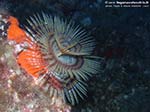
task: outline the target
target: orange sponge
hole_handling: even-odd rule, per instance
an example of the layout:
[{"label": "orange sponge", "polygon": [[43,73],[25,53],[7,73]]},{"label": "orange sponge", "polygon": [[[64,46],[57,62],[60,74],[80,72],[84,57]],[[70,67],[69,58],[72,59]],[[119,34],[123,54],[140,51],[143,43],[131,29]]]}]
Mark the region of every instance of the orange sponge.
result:
[{"label": "orange sponge", "polygon": [[13,40],[17,43],[23,42],[27,36],[26,35],[24,31],[19,27],[19,23],[17,19],[11,16],[9,18],[10,25],[8,29],[7,30],[7,37],[9,40]]}]

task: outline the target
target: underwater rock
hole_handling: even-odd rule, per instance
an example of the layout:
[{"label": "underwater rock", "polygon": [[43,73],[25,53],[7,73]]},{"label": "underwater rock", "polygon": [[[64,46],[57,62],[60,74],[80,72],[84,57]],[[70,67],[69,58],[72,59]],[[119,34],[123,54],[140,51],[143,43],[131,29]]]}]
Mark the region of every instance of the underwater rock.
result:
[{"label": "underwater rock", "polygon": [[69,112],[71,111],[71,107],[65,103],[63,102],[61,98],[57,98],[53,97],[51,100],[48,96],[46,96],[44,92],[41,92],[41,88],[40,88],[36,85],[35,85],[34,81],[25,71],[21,70],[17,63],[15,58],[16,58],[13,51],[14,51],[14,47],[5,41],[2,41],[2,43],[6,43],[5,45],[1,44],[0,45],[1,50],[0,63],[0,71],[1,69],[0,78],[0,112],[32,112],[57,112]]}]

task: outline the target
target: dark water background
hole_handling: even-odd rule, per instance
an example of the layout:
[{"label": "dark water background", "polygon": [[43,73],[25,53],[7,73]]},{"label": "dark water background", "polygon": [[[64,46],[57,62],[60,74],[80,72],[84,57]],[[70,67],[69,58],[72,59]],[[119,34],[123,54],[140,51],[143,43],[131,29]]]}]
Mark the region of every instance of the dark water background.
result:
[{"label": "dark water background", "polygon": [[0,2],[5,2],[4,8],[5,8],[14,16],[18,18],[21,24],[25,24],[25,19],[32,15],[36,13],[45,12],[53,15],[57,15],[67,19],[76,21],[77,24],[81,24],[88,32],[90,32],[97,42],[97,46],[95,50],[95,54],[104,58],[102,62],[101,68],[101,72],[92,78],[89,82],[89,90],[88,97],[85,101],[78,105],[73,107],[73,112],[150,112],[150,13],[149,8],[105,8],[104,4],[104,0],[6,0]]}]

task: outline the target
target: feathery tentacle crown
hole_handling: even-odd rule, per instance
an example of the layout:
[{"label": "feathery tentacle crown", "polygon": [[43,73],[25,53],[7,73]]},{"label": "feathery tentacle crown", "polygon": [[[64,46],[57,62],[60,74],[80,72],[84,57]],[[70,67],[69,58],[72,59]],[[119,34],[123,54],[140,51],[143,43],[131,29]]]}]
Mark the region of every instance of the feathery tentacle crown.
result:
[{"label": "feathery tentacle crown", "polygon": [[87,86],[86,82],[91,75],[97,73],[99,70],[99,65],[100,65],[99,61],[96,60],[99,59],[95,56],[92,56],[93,48],[94,50],[95,43],[92,37],[88,34],[79,26],[75,27],[74,23],[72,21],[68,22],[61,19],[57,17],[52,17],[48,15],[44,14],[40,15],[37,14],[27,20],[29,24],[29,26],[25,26],[26,31],[29,36],[33,42],[31,43],[36,44],[37,44],[37,46],[31,45],[30,48],[25,51],[23,56],[27,57],[26,58],[23,62],[26,69],[32,71],[30,75],[37,77],[39,84],[44,85],[46,91],[49,91],[51,97],[52,96],[63,96],[64,100],[70,101],[69,102],[74,105],[75,104],[79,102],[78,98],[81,97],[80,98],[84,99],[84,96],[86,96],[87,90],[86,88]]}]

